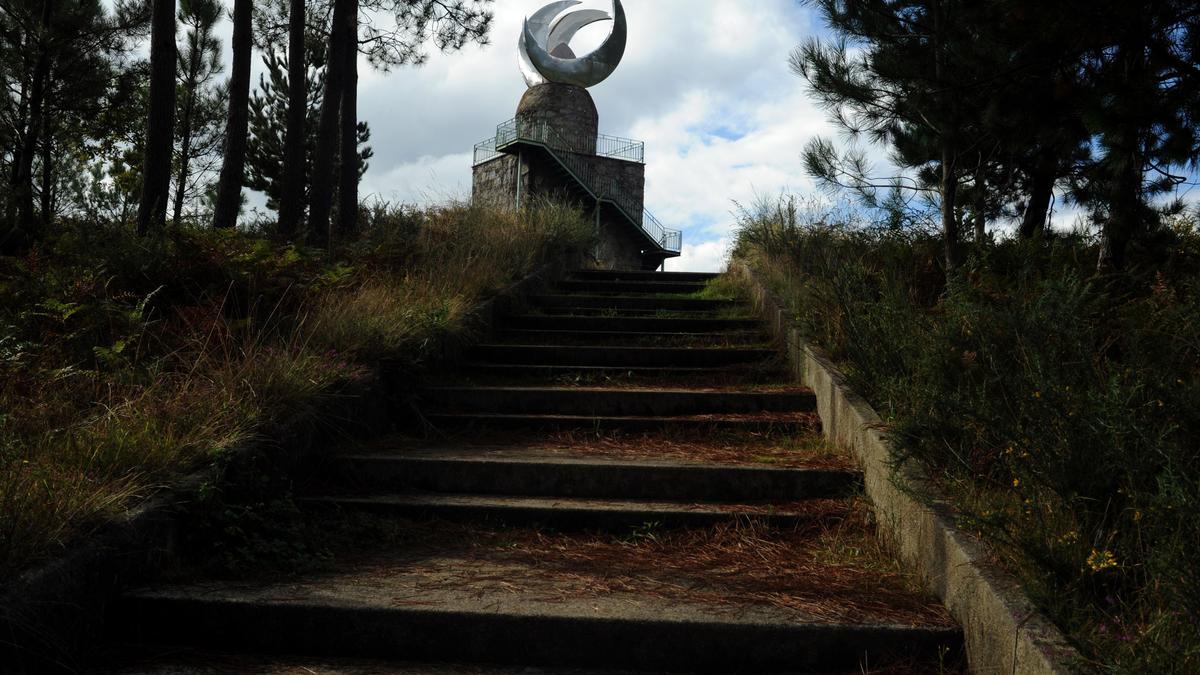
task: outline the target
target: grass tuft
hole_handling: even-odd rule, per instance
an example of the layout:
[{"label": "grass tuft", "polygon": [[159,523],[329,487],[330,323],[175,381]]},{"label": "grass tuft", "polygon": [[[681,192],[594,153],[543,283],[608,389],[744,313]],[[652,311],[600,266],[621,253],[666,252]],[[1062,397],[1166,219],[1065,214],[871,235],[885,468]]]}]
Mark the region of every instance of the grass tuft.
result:
[{"label": "grass tuft", "polygon": [[436,355],[440,338],[461,331],[463,315],[476,302],[565,252],[588,247],[591,229],[576,210],[546,202],[517,213],[456,204],[436,208],[378,205],[367,211],[362,235],[333,252],[303,248],[252,233],[180,229],[152,238],[136,238],[128,228],[69,222],[56,227],[38,246],[21,258],[0,258],[0,582],[56,554],[103,521],[230,448],[259,437],[269,429],[321,416],[322,404],[382,358],[416,369]]}]

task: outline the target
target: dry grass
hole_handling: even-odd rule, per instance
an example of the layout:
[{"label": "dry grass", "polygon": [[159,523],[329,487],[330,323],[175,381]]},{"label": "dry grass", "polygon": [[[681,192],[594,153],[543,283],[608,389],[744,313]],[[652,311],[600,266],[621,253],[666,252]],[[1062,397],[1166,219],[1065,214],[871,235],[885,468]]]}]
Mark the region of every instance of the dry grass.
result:
[{"label": "dry grass", "polygon": [[[620,535],[568,534],[526,529],[493,529],[440,522],[409,522],[362,517],[350,526],[344,523],[327,526],[326,531],[356,532],[342,542],[339,556],[343,561],[359,559],[358,541],[389,542],[394,552],[415,559],[425,556],[463,559],[456,567],[454,584],[479,589],[495,583],[519,591],[537,589],[539,598],[570,600],[630,593],[643,598],[699,602],[732,610],[749,606],[773,607],[815,620],[856,624],[953,625],[945,609],[920,591],[918,579],[905,572],[875,537],[869,509],[858,500],[815,500],[802,507],[805,515],[794,529],[773,528],[751,518],[707,528],[663,531],[651,525]],[[496,578],[495,565],[506,569],[516,564],[528,573],[520,579],[506,573]],[[364,562],[372,561],[376,553],[360,554]]]},{"label": "dry grass", "polygon": [[0,258],[0,584],[21,570],[53,556],[99,523],[230,447],[254,439],[266,429],[321,415],[322,403],[376,360],[388,356],[417,369],[436,353],[439,340],[462,329],[460,318],[471,303],[528,273],[548,257],[585,244],[590,230],[573,211],[549,204],[516,214],[455,205],[429,210],[389,209],[371,215],[362,239],[333,254],[302,249],[240,232],[180,231],[159,239],[137,239],[128,231],[64,227],[23,258]]}]

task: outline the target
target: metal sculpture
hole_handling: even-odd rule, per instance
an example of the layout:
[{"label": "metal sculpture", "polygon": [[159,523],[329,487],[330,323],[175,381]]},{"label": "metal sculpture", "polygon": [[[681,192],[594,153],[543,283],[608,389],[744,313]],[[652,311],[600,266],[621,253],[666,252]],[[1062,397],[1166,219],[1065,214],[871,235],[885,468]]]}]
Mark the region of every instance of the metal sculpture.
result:
[{"label": "metal sculpture", "polygon": [[[548,4],[526,19],[518,45],[520,69],[529,88],[549,81],[587,88],[600,83],[614,72],[624,53],[627,40],[627,26],[625,13],[620,0],[614,0],[612,15],[599,10],[582,10],[558,16],[567,8],[581,3],[577,0],[561,0]],[[604,43],[585,56],[576,57],[568,43],[581,28],[602,20],[614,20],[613,29]]]}]

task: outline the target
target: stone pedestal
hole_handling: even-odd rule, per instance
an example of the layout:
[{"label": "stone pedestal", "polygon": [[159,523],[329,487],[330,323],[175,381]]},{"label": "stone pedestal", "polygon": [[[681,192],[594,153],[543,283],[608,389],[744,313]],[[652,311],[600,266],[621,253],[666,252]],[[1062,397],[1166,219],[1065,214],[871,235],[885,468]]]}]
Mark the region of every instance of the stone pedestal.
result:
[{"label": "stone pedestal", "polygon": [[590,95],[585,89],[571,85],[547,83],[528,88],[517,107],[517,141],[505,147],[500,155],[478,164],[473,169],[473,201],[499,207],[519,208],[538,198],[545,197],[574,201],[595,224],[598,243],[594,253],[599,268],[622,270],[656,268],[666,255],[640,228],[643,209],[645,167],[641,162],[597,155],[598,113]]},{"label": "stone pedestal", "polygon": [[527,89],[518,106],[516,116],[522,132],[532,132],[543,125],[551,129],[553,134],[566,142],[566,148],[579,154],[595,155],[598,132],[598,112],[588,90],[572,85],[553,83],[545,83]]}]

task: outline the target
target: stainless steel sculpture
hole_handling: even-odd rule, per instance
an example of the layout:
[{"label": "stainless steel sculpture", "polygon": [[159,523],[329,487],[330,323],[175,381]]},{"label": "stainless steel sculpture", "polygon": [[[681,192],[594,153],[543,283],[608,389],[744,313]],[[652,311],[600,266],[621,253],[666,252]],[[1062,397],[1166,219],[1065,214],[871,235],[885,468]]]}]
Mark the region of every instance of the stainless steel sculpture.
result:
[{"label": "stainless steel sculpture", "polygon": [[[625,13],[620,0],[614,0],[612,15],[599,10],[582,10],[559,16],[565,8],[580,4],[578,0],[561,0],[548,4],[527,18],[518,44],[520,69],[529,88],[547,82],[570,84],[586,88],[602,82],[615,70],[624,53],[627,40],[627,26]],[[604,43],[587,55],[576,58],[568,43],[580,29],[595,22],[610,19],[614,22],[613,29]]]}]

